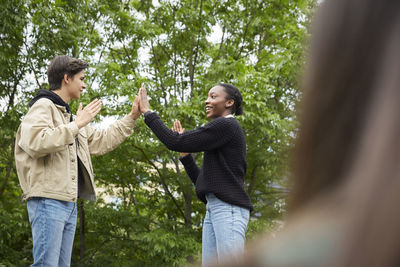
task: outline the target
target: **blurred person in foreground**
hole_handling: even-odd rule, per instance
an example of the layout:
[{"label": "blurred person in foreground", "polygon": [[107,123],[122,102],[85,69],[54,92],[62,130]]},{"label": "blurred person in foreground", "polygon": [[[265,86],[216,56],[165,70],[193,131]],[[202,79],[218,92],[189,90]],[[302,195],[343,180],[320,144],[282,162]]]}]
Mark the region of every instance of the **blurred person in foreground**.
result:
[{"label": "blurred person in foreground", "polygon": [[262,238],[248,248],[246,261],[240,264],[227,264],[226,266],[366,266],[376,267],[400,265],[400,189],[400,1],[390,0],[326,0],[321,4],[314,26],[309,60],[303,85],[304,93],[300,109],[300,129],[293,158],[292,187],[290,195],[288,216],[285,228],[274,238]]}]

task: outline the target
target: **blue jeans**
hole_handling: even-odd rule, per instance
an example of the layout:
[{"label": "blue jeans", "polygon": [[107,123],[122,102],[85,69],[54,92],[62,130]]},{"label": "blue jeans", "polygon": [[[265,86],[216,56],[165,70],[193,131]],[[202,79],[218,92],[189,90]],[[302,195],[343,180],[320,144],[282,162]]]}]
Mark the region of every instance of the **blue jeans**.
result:
[{"label": "blue jeans", "polygon": [[27,209],[32,230],[33,242],[33,254],[34,262],[32,266],[70,266],[72,250],[76,226],[77,214],[77,207],[76,203],[63,201],[53,199],[38,197],[27,200]]},{"label": "blue jeans", "polygon": [[243,254],[244,250],[245,236],[250,213],[248,209],[233,205],[220,200],[213,194],[207,194],[206,197],[207,201],[206,210],[206,214],[203,225],[202,238],[202,266],[206,266],[211,263],[222,262],[224,258],[228,258],[232,261],[232,257],[239,260]]}]

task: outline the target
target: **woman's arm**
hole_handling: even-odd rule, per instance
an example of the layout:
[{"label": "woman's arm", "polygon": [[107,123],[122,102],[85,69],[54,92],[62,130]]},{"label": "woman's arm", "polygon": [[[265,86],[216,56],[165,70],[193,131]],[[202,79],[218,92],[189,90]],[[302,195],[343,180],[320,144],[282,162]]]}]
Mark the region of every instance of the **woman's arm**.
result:
[{"label": "woman's arm", "polygon": [[213,150],[227,143],[236,133],[238,127],[233,127],[232,119],[223,118],[223,117],[215,119],[206,125],[193,130],[184,132],[185,133],[180,134],[169,129],[155,112],[149,112],[149,105],[146,88],[142,85],[139,92],[140,98],[139,110],[143,113],[145,113],[145,122],[152,131],[154,132],[158,139],[166,145],[168,149],[180,152],[197,152]]},{"label": "woman's arm", "polygon": [[193,130],[183,132],[185,133],[180,134],[169,129],[155,112],[145,114],[145,122],[161,142],[165,144],[168,149],[175,151],[182,152],[182,151],[191,153],[194,152],[198,152],[214,150],[228,142],[236,134],[236,130],[232,125],[231,119],[223,118],[218,118],[205,125]]},{"label": "woman's arm", "polygon": [[186,156],[182,157],[179,159],[184,166],[185,170],[192,181],[194,185],[195,184],[200,173],[200,170],[193,158],[191,154],[187,154]]},{"label": "woman's arm", "polygon": [[132,105],[131,111],[122,119],[117,121],[107,128],[108,129],[99,130],[90,126],[86,126],[86,131],[89,148],[91,155],[102,155],[114,149],[124,141],[128,137],[133,133],[133,128],[135,124],[136,119],[140,116],[139,107],[139,99],[140,98],[136,97]]}]

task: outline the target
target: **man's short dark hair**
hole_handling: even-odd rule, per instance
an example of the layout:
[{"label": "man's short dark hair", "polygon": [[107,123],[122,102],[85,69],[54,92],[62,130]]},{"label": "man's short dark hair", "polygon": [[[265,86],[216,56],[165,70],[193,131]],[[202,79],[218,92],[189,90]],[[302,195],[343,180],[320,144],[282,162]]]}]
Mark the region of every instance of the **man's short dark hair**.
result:
[{"label": "man's short dark hair", "polygon": [[74,58],[68,57],[70,56],[58,56],[53,59],[49,65],[47,73],[50,90],[55,90],[61,88],[61,83],[64,76],[66,74],[72,78],[73,78],[75,74],[87,68],[89,65],[88,63],[82,60]]}]

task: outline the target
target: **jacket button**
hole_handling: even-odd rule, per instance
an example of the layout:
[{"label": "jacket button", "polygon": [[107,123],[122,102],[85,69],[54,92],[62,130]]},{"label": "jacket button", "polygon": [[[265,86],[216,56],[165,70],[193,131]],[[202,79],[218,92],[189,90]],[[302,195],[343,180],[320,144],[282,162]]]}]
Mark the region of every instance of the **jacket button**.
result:
[{"label": "jacket button", "polygon": [[73,175],[72,180],[75,180],[75,176],[74,177]]},{"label": "jacket button", "polygon": [[71,161],[74,162],[75,162],[75,158],[72,158]]}]

